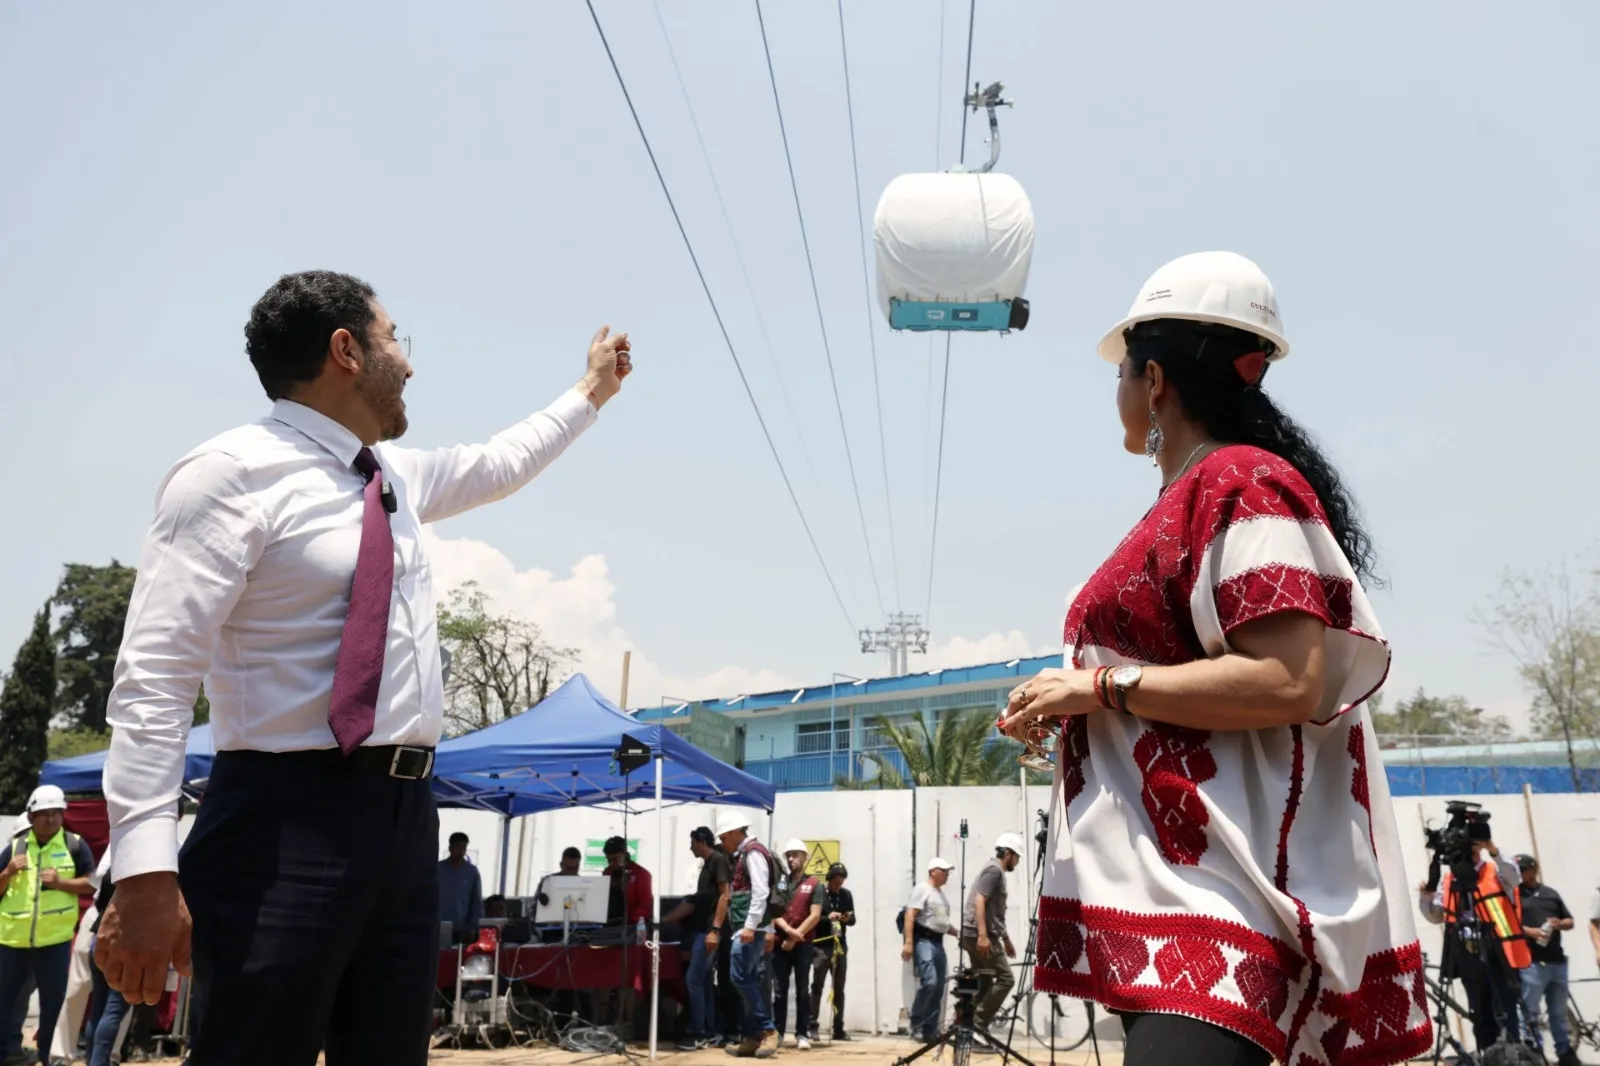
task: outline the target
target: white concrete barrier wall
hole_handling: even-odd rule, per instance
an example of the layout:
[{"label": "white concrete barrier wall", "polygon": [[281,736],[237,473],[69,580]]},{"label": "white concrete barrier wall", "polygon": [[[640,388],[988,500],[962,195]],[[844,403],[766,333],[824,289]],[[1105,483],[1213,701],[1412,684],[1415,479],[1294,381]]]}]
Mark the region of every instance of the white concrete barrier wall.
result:
[{"label": "white concrete barrier wall", "polygon": [[[1028,864],[1010,876],[1008,924],[1021,956],[1034,894],[1026,872],[1032,868],[1036,810],[1048,807],[1048,787],[1009,787],[780,793],[772,817],[755,812],[752,823],[761,840],[777,846],[790,837],[838,841],[858,910],[858,925],[851,931],[846,1023],[849,1029],[891,1031],[903,1025],[910,967],[900,962],[894,918],[913,884],[924,877],[928,860],[937,854],[961,864],[960,821],[967,820],[966,873],[968,882],[992,853],[993,840],[1003,831],[1019,832],[1029,850]],[[1546,881],[1561,892],[1577,921],[1565,938],[1572,979],[1600,977],[1586,927],[1589,902],[1600,882],[1600,795],[1534,795],[1529,804],[1520,795],[1460,797],[1482,803],[1492,815],[1496,842],[1507,855],[1534,851],[1535,832]],[[508,893],[527,894],[541,875],[555,869],[563,847],[624,832],[621,813],[579,808],[512,820]],[[654,810],[629,816],[626,835],[640,840],[640,856],[662,894],[682,894],[693,889],[699,864],[688,849],[688,833],[697,825],[715,826],[716,807],[685,804],[662,812],[663,860],[657,860],[657,818]],[[1428,854],[1423,843],[1423,818],[1443,825],[1445,797],[1405,797],[1392,800],[1403,846],[1407,894],[1426,876]],[[488,894],[499,890],[501,819],[484,813],[441,810],[440,855],[451,830],[467,831]],[[1599,982],[1573,986],[1584,1012],[1600,1017]],[[1440,931],[1417,918],[1422,943],[1431,960],[1439,958]],[[947,893],[958,908],[957,870]]]}]

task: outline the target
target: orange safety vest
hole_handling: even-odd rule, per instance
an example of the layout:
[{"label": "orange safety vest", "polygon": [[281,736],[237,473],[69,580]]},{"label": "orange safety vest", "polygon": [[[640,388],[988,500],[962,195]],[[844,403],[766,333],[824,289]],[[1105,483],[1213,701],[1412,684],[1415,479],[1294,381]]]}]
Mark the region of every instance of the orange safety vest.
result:
[{"label": "orange safety vest", "polygon": [[[1491,929],[1500,943],[1508,963],[1514,969],[1526,968],[1532,964],[1531,951],[1522,929],[1521,900],[1515,895],[1508,896],[1501,885],[1495,862],[1489,861],[1479,867],[1477,889],[1478,901],[1476,909],[1481,926]],[[1444,916],[1447,923],[1454,923],[1456,919],[1451,888],[1451,873],[1446,871],[1441,883]]]}]

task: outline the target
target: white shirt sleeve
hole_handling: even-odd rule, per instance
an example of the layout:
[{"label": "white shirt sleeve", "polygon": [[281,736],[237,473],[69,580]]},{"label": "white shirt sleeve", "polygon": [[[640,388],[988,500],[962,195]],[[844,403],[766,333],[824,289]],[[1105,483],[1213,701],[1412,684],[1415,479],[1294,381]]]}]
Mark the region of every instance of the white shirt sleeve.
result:
[{"label": "white shirt sleeve", "polygon": [[597,412],[586,397],[571,389],[546,408],[498,434],[485,443],[430,450],[384,447],[384,460],[403,464],[417,513],[423,523],[436,522],[512,494],[536,477],[597,419]]},{"label": "white shirt sleeve", "polygon": [[210,662],[213,644],[245,587],[246,575],[264,550],[266,527],[246,488],[240,463],[230,455],[210,451],[185,458],[171,471],[158,494],[155,518],[142,547],[107,711],[113,735],[103,777],[116,879],[177,869],[176,819],[194,703]]},{"label": "white shirt sleeve", "polygon": [[1597,888],[1591,898],[1589,910],[1589,918],[1591,922],[1600,923],[1600,888]]},{"label": "white shirt sleeve", "polygon": [[770,884],[768,864],[760,853],[747,850],[744,855],[750,886],[750,904],[743,928],[752,930],[756,930],[763,927],[762,919],[765,913],[770,892]]}]

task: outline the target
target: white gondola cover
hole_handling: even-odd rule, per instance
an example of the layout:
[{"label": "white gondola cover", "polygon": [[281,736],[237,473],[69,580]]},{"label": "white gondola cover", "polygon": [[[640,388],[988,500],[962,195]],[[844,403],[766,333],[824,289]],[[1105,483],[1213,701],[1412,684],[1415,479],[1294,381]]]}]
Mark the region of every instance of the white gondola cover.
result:
[{"label": "white gondola cover", "polygon": [[1024,294],[1034,241],[1034,221],[1030,201],[1020,184],[1007,174],[991,173],[918,173],[899,176],[885,190],[875,211],[874,230],[880,307],[888,316],[891,298],[913,301],[1005,301]]}]

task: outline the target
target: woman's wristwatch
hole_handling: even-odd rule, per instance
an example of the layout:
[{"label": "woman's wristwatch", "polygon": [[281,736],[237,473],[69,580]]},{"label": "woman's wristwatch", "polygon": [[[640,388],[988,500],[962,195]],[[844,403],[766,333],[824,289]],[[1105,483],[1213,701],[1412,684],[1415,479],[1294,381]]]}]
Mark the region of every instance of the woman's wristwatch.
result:
[{"label": "woman's wristwatch", "polygon": [[1127,705],[1128,693],[1139,685],[1142,678],[1142,666],[1128,664],[1113,668],[1106,677],[1112,701],[1116,709],[1126,714],[1130,714]]}]

